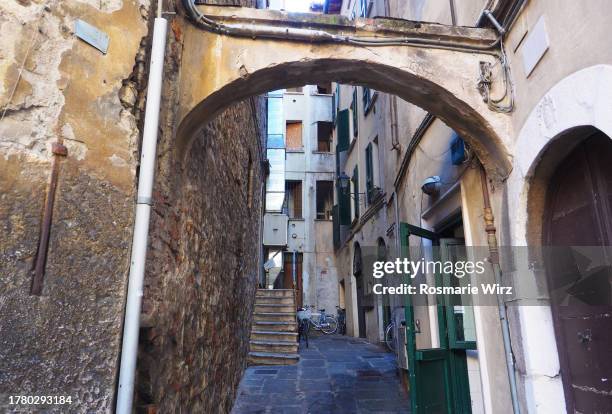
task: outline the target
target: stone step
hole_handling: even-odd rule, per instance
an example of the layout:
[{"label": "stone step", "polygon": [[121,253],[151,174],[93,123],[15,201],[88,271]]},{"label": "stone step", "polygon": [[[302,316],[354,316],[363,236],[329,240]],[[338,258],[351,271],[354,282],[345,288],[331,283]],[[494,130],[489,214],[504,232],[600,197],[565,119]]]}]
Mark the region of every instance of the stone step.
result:
[{"label": "stone step", "polygon": [[284,322],[290,322],[295,321],[296,317],[296,313],[291,313],[269,312],[255,312],[253,315],[255,321]]},{"label": "stone step", "polygon": [[295,332],[269,331],[264,331],[252,330],[250,337],[251,340],[266,341],[280,341],[297,342],[297,338],[298,334]]},{"label": "stone step", "polygon": [[295,321],[291,322],[266,321],[265,321],[253,321],[253,330],[262,331],[274,331],[293,332],[297,332],[297,325]]},{"label": "stone step", "polygon": [[255,304],[258,305],[272,304],[277,305],[288,305],[295,309],[294,301],[294,297],[286,297],[280,296],[276,297],[272,296],[270,297],[260,296],[256,298]]},{"label": "stone step", "polygon": [[258,289],[256,293],[257,298],[258,297],[289,297],[293,298],[294,294],[292,289]]},{"label": "stone step", "polygon": [[289,365],[296,364],[299,360],[299,355],[297,354],[267,353],[269,352],[249,352],[248,361],[249,365]]},{"label": "stone step", "polygon": [[296,313],[296,308],[290,304],[274,304],[270,303],[266,304],[261,304],[255,303],[255,312],[258,313],[274,312],[289,313]]},{"label": "stone step", "polygon": [[298,347],[298,343],[295,341],[286,341],[250,340],[250,351],[253,352],[276,353],[289,354],[293,354],[297,353]]}]

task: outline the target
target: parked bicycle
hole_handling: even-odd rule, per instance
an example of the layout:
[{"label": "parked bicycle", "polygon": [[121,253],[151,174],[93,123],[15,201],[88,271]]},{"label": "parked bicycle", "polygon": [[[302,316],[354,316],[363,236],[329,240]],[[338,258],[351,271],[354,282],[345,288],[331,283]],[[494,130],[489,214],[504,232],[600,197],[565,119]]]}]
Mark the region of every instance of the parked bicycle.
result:
[{"label": "parked bicycle", "polygon": [[402,311],[405,309],[402,307],[395,307],[392,313],[391,322],[387,326],[385,330],[385,334],[384,339],[385,343],[389,350],[395,353],[397,349],[397,341],[398,343],[396,332],[397,334],[396,325],[396,315],[395,317],[396,312],[400,310]]},{"label": "parked bicycle", "polygon": [[342,335],[346,335],[346,310],[338,306],[336,306],[337,309],[338,333]]},{"label": "parked bicycle", "polygon": [[334,316],[326,314],[325,309],[319,309],[319,313],[313,312],[314,307],[313,305],[302,308],[299,308],[297,314],[300,325],[302,320],[308,320],[308,331],[311,327],[326,334],[332,334],[337,331],[338,323],[337,319]]},{"label": "parked bicycle", "polygon": [[391,321],[386,328],[385,333],[384,339],[386,345],[389,350],[395,353],[395,352],[397,348],[397,344],[395,332],[395,322]]},{"label": "parked bicycle", "polygon": [[303,308],[299,308],[297,309],[298,313],[298,347],[302,339],[304,339],[306,343],[306,346],[308,349],[309,345],[308,333],[309,331],[309,320],[307,319],[300,319],[299,315]]}]

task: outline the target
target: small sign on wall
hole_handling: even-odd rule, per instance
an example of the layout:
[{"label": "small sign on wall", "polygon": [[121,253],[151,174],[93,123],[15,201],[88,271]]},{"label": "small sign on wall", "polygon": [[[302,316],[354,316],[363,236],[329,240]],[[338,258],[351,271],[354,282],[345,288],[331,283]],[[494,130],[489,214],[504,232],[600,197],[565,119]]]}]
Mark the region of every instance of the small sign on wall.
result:
[{"label": "small sign on wall", "polygon": [[522,46],[522,58],[525,75],[528,77],[535,68],[548,49],[550,44],[548,35],[546,30],[546,26],[544,16],[541,16],[528,34]]},{"label": "small sign on wall", "polygon": [[77,37],[99,50],[104,54],[106,54],[108,50],[109,42],[109,38],[107,34],[101,31],[92,25],[82,20],[77,19],[75,23],[75,33]]}]

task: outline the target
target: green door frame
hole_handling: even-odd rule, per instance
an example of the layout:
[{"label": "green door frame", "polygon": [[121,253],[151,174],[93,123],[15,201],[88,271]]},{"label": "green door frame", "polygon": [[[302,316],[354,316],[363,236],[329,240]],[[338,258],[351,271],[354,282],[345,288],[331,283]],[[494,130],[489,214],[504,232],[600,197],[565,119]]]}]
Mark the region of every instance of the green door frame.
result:
[{"label": "green door frame", "polygon": [[[442,296],[437,302],[438,324],[440,343],[440,348],[417,350],[414,311],[411,295],[405,295],[406,345],[408,361],[411,401],[411,409],[413,414],[429,414],[426,398],[426,388],[420,385],[432,376],[422,368],[429,363],[433,370],[438,369],[438,375],[442,374],[444,378],[444,402],[437,407],[445,410],[435,412],[458,413],[471,413],[471,404],[469,392],[469,381],[467,377],[467,365],[465,353],[465,349],[475,349],[475,344],[471,341],[457,341],[455,336],[450,340],[448,327],[454,330],[454,322],[448,312],[449,298]],[[434,244],[440,241],[439,235],[428,230],[402,222],[399,230],[401,243],[400,248],[401,258],[406,258],[410,260],[409,239],[411,235],[431,240]],[[406,275],[403,282],[411,285],[413,280]],[[447,279],[442,282],[447,284]],[[437,393],[441,397],[443,393]]]}]

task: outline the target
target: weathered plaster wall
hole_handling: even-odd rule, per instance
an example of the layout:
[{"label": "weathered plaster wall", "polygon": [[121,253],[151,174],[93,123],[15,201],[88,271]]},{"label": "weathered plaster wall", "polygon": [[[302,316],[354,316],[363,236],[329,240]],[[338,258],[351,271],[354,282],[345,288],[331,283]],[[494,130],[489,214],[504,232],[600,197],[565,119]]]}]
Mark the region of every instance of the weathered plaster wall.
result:
[{"label": "weathered plaster wall", "polygon": [[[140,126],[145,93],[150,20],[148,0],[58,1],[6,0],[0,7],[0,166],[0,412],[16,410],[7,406],[9,395],[71,395],[73,405],[53,408],[58,412],[112,412],[114,401],[132,229]],[[161,117],[161,130],[143,313],[136,407],[155,405],[163,412],[228,412],[245,362],[252,304],[257,277],[262,175],[260,141],[264,111],[263,100],[245,101],[228,108],[199,133],[186,160],[178,159],[173,149],[176,135],[175,114],[185,22],[179,16],[170,24]],[[53,158],[50,144],[61,140],[68,149],[68,157],[59,157],[59,175],[44,286],[42,296],[30,296],[31,271],[36,256],[43,210]],[[72,32],[76,18],[84,19],[110,35],[110,47],[106,56],[76,38]]]},{"label": "weathered plaster wall", "polygon": [[[132,77],[143,38],[147,35],[149,1],[61,1],[7,0],[0,3],[0,242],[0,411],[11,411],[17,408],[8,406],[8,395],[63,395],[73,397],[70,408],[58,406],[53,411],[107,412],[112,408],[118,354],[132,221],[134,178],[138,134],[136,109],[120,102],[120,91],[125,80]],[[69,155],[59,159],[59,172],[44,285],[41,296],[30,296],[31,272],[37,252],[42,213],[52,164],[51,143],[62,139]],[[110,36],[110,47],[107,55],[76,39],[72,32],[76,18],[86,20]]]}]

